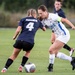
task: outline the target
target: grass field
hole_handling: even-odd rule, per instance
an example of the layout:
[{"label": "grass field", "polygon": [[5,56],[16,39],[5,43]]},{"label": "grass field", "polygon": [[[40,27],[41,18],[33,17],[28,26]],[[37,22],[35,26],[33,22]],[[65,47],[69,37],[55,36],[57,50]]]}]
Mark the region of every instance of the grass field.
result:
[{"label": "grass field", "polygon": [[[14,62],[10,67],[6,73],[3,74],[1,72],[0,75],[75,75],[75,70],[73,71],[72,72],[72,68],[69,62],[70,61],[67,61],[56,58],[54,66],[54,72],[50,73],[47,71],[48,61],[48,55],[49,57],[48,51],[50,44],[51,46],[50,40],[51,32],[52,31],[48,30],[45,32],[41,31],[43,30],[38,30],[38,31],[35,37],[35,45],[31,53],[30,60],[29,58],[28,62],[32,62],[35,63],[36,67],[36,72],[34,73],[25,73],[25,70],[23,73],[19,73],[18,70],[19,64],[20,66],[21,59],[23,55],[24,52],[22,50],[21,52],[17,58]],[[11,45],[13,45],[15,41],[12,40],[13,35],[15,31],[15,29],[11,29],[7,28],[7,29],[2,28],[1,30],[0,28],[0,70],[3,68],[6,61],[11,54],[13,50],[13,46]],[[69,42],[68,41],[68,45],[72,46],[70,47],[75,47],[75,32],[74,30],[70,30],[71,36],[71,38]],[[63,49],[60,51],[63,52],[67,54],[68,56],[69,54],[69,52],[67,50]],[[75,56],[75,53],[72,55]]]}]

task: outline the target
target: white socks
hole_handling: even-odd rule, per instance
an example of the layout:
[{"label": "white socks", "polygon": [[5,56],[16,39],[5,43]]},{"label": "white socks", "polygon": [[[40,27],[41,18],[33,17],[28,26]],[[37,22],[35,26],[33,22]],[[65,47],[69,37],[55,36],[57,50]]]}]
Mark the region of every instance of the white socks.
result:
[{"label": "white socks", "polygon": [[66,60],[69,60],[71,62],[72,61],[72,57],[66,55],[66,54],[59,52],[58,53],[56,57]]},{"label": "white socks", "polygon": [[[71,62],[72,61],[72,57],[66,55],[66,54],[59,52],[58,53],[56,57],[61,58],[59,59],[69,60]],[[55,56],[55,54],[50,54],[49,57],[49,62],[50,64],[54,64]]]},{"label": "white socks", "polygon": [[55,54],[50,54],[49,57],[49,63],[54,64],[55,56]]}]

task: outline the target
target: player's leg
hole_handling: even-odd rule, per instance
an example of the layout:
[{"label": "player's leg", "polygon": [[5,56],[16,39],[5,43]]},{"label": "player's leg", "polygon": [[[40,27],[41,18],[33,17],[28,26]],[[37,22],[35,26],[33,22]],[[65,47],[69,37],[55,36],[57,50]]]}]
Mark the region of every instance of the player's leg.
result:
[{"label": "player's leg", "polygon": [[75,57],[71,57],[61,52],[58,52],[56,56],[57,57],[61,59],[62,59],[70,61],[70,62],[72,66],[72,70],[74,70],[75,68]]},{"label": "player's leg", "polygon": [[20,51],[20,49],[14,48],[14,50],[12,54],[8,59],[4,67],[1,71],[2,73],[3,71],[3,73],[7,71],[7,70],[13,62],[18,55]]},{"label": "player's leg", "polygon": [[55,36],[54,32],[52,30],[51,39],[51,43],[53,44],[55,40],[56,37]]},{"label": "player's leg", "polygon": [[21,65],[24,66],[26,63],[30,55],[30,51],[26,51],[26,52],[22,59]]},{"label": "player's leg", "polygon": [[[72,57],[66,55],[66,54],[59,52],[59,51],[64,45],[64,43],[63,43],[58,40],[56,40],[50,48],[49,51],[50,54],[49,59],[49,64],[48,71],[51,71],[49,72],[53,71],[53,66],[55,58],[55,56],[62,59],[67,60],[69,60],[71,63],[73,67],[74,70],[75,68],[75,58],[72,59]],[[57,45],[57,43],[58,43],[58,44]]]},{"label": "player's leg", "polygon": [[70,55],[71,57],[74,51],[74,48],[72,48],[66,44],[62,47],[69,51]]},{"label": "player's leg", "polygon": [[25,65],[29,58],[30,54],[30,52],[34,46],[34,44],[31,44],[27,42],[23,42],[23,50],[26,51],[26,52],[22,58],[22,60],[21,64],[18,69],[19,72],[22,72],[23,70],[24,65]]},{"label": "player's leg", "polygon": [[23,72],[23,68],[26,63],[28,60],[30,55],[30,51],[27,51],[22,58],[22,60],[21,64],[18,69],[19,72]]},{"label": "player's leg", "polygon": [[[75,48],[72,48],[66,44],[62,47],[69,51],[71,57],[73,55],[74,49]],[[56,38],[54,32],[52,30],[51,39],[51,43],[53,44]]]},{"label": "player's leg", "polygon": [[57,40],[55,40],[55,42],[50,46],[49,53],[49,62],[48,71],[51,72],[53,71],[53,66],[55,58],[55,54],[58,53],[58,52],[64,45],[65,44]]}]

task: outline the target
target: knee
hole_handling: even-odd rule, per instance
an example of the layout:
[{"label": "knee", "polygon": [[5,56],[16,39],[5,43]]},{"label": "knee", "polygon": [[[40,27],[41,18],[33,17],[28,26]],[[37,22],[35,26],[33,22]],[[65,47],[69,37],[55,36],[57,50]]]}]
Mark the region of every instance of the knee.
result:
[{"label": "knee", "polygon": [[50,48],[49,51],[50,54],[53,54],[54,52],[52,48]]}]

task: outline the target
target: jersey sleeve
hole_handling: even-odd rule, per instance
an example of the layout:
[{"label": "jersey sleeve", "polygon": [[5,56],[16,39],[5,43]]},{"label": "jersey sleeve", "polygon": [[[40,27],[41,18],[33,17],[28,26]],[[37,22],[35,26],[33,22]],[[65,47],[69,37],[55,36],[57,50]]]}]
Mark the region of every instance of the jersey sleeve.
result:
[{"label": "jersey sleeve", "polygon": [[59,16],[63,18],[66,18],[65,14],[62,10],[60,13],[58,13]]},{"label": "jersey sleeve", "polygon": [[56,14],[54,14],[52,18],[55,20],[59,21],[60,22],[62,17],[61,17]]},{"label": "jersey sleeve", "polygon": [[23,24],[24,20],[22,19],[21,19],[18,25],[19,26],[23,26]]},{"label": "jersey sleeve", "polygon": [[39,27],[42,29],[44,26],[40,20],[39,23]]}]

